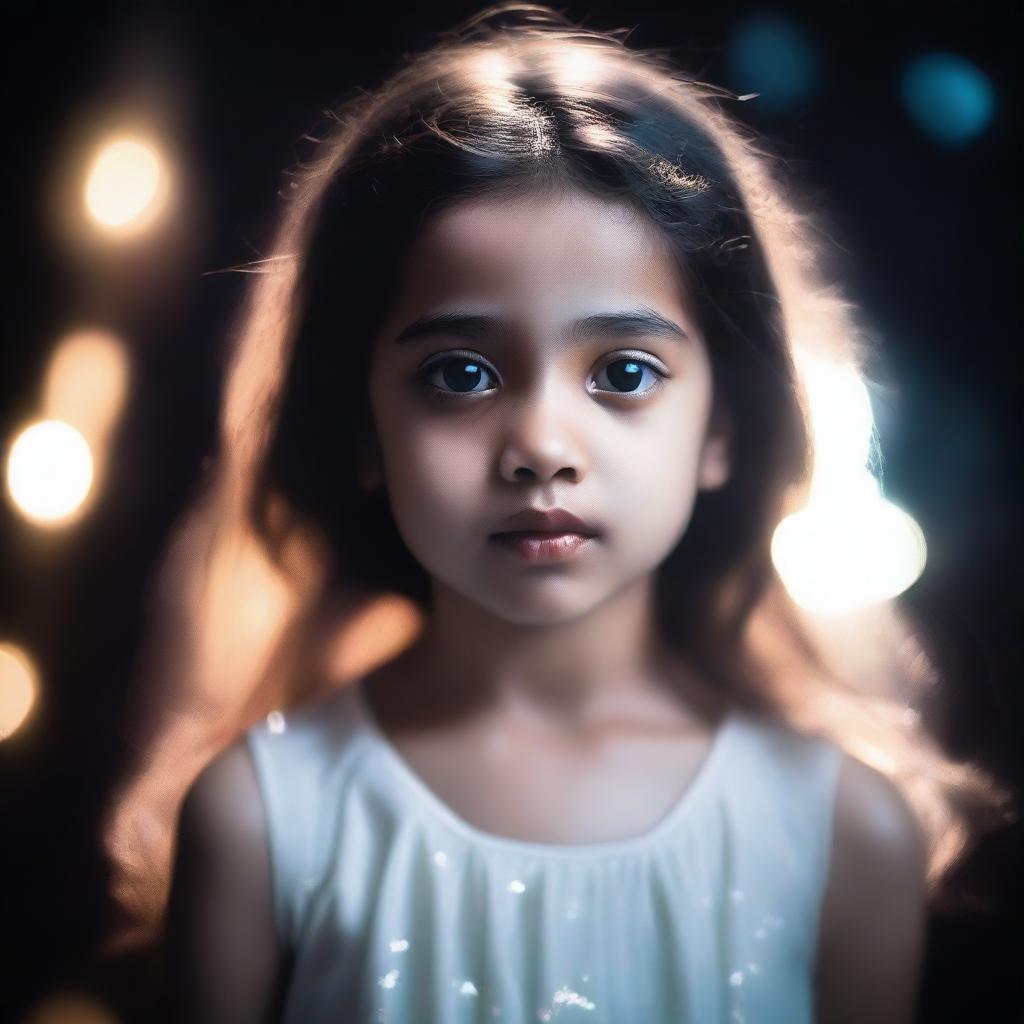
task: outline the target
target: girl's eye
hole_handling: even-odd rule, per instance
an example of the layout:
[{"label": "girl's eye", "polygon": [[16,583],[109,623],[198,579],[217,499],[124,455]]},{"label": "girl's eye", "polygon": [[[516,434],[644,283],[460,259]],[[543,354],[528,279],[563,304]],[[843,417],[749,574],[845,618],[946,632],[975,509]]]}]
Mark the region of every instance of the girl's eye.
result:
[{"label": "girl's eye", "polygon": [[[479,394],[491,389],[475,390],[482,376],[496,376],[472,355],[468,354],[451,354],[428,363],[419,371],[416,378],[427,395],[432,398],[458,398],[462,395]],[[438,387],[434,382],[439,378],[445,387]]]},{"label": "girl's eye", "polygon": [[[598,375],[606,374],[614,389],[613,394],[632,398],[646,397],[661,387],[663,380],[669,375],[652,362],[634,355],[614,359],[605,365]],[[652,384],[648,387],[641,388],[645,370],[651,371]]]},{"label": "girl's eye", "polygon": [[[482,394],[495,388],[478,388],[483,377],[496,377],[495,373],[471,354],[451,354],[428,363],[418,372],[417,378],[428,397],[441,399],[458,398],[464,395]],[[661,387],[661,381],[669,375],[653,362],[632,354],[608,362],[597,375],[606,374],[612,390],[602,388],[590,389],[629,398],[645,397]],[[650,372],[655,382],[650,386],[641,388],[645,370]],[[437,386],[438,377],[442,386]]]}]

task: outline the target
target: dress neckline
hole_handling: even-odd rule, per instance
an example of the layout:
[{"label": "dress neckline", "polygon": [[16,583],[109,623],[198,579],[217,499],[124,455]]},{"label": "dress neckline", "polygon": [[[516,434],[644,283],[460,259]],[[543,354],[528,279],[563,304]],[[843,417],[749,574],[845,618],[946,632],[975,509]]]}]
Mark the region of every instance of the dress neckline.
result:
[{"label": "dress neckline", "polygon": [[542,843],[506,837],[480,829],[465,820],[440,798],[412,768],[379,726],[365,696],[362,676],[348,686],[365,736],[383,756],[401,782],[457,832],[477,844],[508,853],[518,853],[543,858],[585,858],[627,854],[644,851],[655,844],[688,814],[721,771],[729,744],[738,723],[737,710],[729,707],[719,721],[707,752],[690,783],[664,816],[653,826],[642,834],[624,839],[597,843],[567,844]]}]

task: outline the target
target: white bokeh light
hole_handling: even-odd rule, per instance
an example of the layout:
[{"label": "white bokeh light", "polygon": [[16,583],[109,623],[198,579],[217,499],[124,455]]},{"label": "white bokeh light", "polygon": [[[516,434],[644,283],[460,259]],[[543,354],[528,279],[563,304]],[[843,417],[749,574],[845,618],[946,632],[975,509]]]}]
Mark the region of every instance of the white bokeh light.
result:
[{"label": "white bokeh light", "polygon": [[8,494],[15,505],[28,519],[41,524],[53,524],[65,521],[78,510],[88,494],[93,480],[93,458],[88,444],[79,431],[61,420],[43,420],[28,426],[15,439],[8,456],[5,475]]},{"label": "white bokeh light", "polygon": [[809,611],[830,616],[846,613],[892,598],[908,588],[922,573],[928,555],[924,536],[915,519],[882,496],[878,483],[867,468],[874,424],[869,395],[860,373],[854,367],[828,363],[797,348],[797,364],[806,392],[815,450],[808,506],[785,518],[776,529],[770,545],[774,565],[794,602]]},{"label": "white bokeh light", "polygon": [[785,518],[776,530],[771,543],[772,559],[794,601],[809,611],[831,614],[849,612],[895,596],[911,585],[922,573],[926,559],[926,546],[922,531],[911,516],[879,496],[875,480],[864,470],[861,498],[854,498],[854,488],[848,488],[846,502],[813,504]]},{"label": "white bokeh light", "polygon": [[86,208],[93,220],[107,228],[120,228],[137,219],[154,205],[158,197],[163,176],[161,160],[154,148],[145,142],[126,138],[107,143],[100,150],[87,173],[84,194]]},{"label": "white bokeh light", "polygon": [[842,491],[848,487],[850,477],[856,479],[866,464],[869,453],[874,421],[868,392],[862,378],[852,366],[831,363],[801,352],[798,368],[805,382],[815,446],[815,458],[811,489],[811,501],[843,502]]}]

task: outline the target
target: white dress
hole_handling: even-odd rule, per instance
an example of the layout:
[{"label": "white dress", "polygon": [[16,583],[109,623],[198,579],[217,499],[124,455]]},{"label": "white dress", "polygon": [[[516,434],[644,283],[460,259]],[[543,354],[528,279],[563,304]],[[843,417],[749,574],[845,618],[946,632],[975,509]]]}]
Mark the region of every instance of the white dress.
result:
[{"label": "white dress", "polygon": [[813,1024],[812,979],[822,896],[828,873],[833,802],[841,750],[826,739],[804,735],[748,712],[733,711],[721,724],[697,776],[668,814],[652,830],[630,840],[582,845],[537,844],[484,833],[459,817],[428,788],[380,731],[357,683],[271,715],[247,731],[268,822],[275,918],[280,944],[295,957],[282,1019],[285,1024],[523,1024],[548,1021],[610,1024]]}]

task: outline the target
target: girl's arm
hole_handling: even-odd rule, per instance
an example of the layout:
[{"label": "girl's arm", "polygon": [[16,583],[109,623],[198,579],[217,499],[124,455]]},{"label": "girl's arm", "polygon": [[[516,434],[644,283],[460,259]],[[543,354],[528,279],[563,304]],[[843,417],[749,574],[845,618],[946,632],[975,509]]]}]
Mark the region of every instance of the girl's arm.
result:
[{"label": "girl's arm", "polygon": [[898,790],[884,775],[844,753],[836,789],[830,874],[823,901],[816,978],[818,1024],[911,1024],[914,1017],[926,932],[927,910],[925,887],[926,847],[918,822]]},{"label": "girl's arm", "polygon": [[165,974],[160,1006],[163,1022],[199,1024],[267,1024],[276,1020],[284,978],[275,935],[267,828],[254,768],[243,737],[218,756],[201,772],[186,795],[179,817],[178,843],[167,914]]}]

